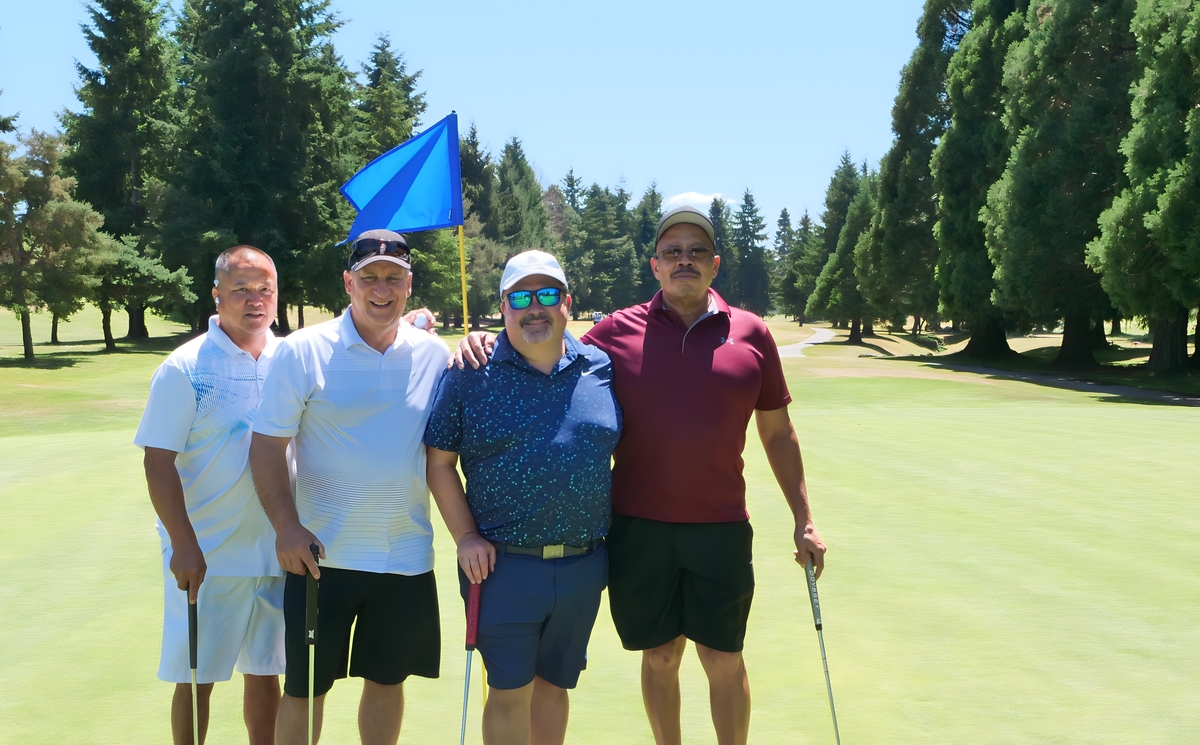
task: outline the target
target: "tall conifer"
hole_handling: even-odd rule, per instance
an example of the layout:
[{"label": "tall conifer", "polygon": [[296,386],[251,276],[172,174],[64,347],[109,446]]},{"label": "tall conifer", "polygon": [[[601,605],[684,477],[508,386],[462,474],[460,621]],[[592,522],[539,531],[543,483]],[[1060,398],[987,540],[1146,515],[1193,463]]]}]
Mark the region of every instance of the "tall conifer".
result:
[{"label": "tall conifer", "polygon": [[739,305],[748,310],[761,316],[768,314],[771,308],[770,279],[772,267],[764,245],[766,240],[765,223],[759,212],[752,193],[746,188],[741,203],[735,215],[731,235],[732,243],[736,246],[739,259],[738,273],[740,294]]}]

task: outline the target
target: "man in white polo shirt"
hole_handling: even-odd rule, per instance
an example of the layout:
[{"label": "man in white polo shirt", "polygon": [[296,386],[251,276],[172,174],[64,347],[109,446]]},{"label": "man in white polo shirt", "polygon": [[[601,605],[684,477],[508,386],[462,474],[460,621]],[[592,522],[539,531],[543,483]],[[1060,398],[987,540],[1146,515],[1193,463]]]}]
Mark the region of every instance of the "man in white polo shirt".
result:
[{"label": "man in white polo shirt", "polygon": [[274,739],[275,718],[280,696],[278,676],[284,669],[283,626],[283,573],[274,554],[275,534],[256,497],[248,462],[252,426],[265,377],[278,343],[269,328],[276,316],[277,275],[271,258],[257,248],[237,245],[218,256],[213,294],[218,314],[209,319],[208,331],[175,350],[153,375],[149,399],[133,442],[145,450],[144,463],[151,501],[159,517],[165,587],[163,636],[159,678],[176,683],[171,712],[174,743],[191,743],[192,733],[187,604],[198,603],[198,691],[201,739],[207,729],[208,704],[214,682],[229,680],[234,669],[244,674],[244,718],[252,745],[269,745]]},{"label": "man in white polo shirt", "polygon": [[[401,234],[373,229],[355,239],[343,280],[351,305],[341,317],[294,333],[280,344],[255,422],[251,460],[257,491],[276,532],[278,561],[288,573],[285,594],[287,674],[277,723],[278,743],[304,743],[307,732],[307,652],[303,641],[306,572],[320,578],[319,626],[315,657],[314,734],[319,737],[324,696],[335,680],[348,674],[365,679],[359,711],[359,730],[363,743],[397,743],[402,718],[403,682],[408,676],[438,677],[440,638],[423,436],[436,383],[450,355],[445,343],[401,320],[412,283],[407,244]],[[296,493],[293,500],[285,458],[288,441],[295,437]],[[319,544],[322,564],[316,567],[308,546]]]}]

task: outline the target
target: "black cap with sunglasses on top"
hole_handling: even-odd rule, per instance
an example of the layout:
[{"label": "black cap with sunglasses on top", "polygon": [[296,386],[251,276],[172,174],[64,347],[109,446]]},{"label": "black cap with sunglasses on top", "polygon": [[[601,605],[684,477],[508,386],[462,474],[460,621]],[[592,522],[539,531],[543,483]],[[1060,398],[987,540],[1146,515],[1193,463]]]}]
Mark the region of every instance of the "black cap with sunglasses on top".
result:
[{"label": "black cap with sunglasses on top", "polygon": [[408,245],[403,235],[393,231],[384,229],[375,229],[362,232],[351,244],[352,248],[347,265],[349,271],[353,272],[377,261],[385,261],[396,264],[411,271]]}]

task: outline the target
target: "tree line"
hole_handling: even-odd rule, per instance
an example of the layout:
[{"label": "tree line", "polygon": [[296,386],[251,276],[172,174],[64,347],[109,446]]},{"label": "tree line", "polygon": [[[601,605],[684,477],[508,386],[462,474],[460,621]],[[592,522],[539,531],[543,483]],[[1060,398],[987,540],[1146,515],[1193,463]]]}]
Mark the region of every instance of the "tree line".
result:
[{"label": "tree line", "polygon": [[[18,146],[0,141],[0,303],[20,317],[26,358],[33,359],[30,313],[45,310],[53,315],[52,340],[57,341],[57,326],[89,301],[100,307],[106,349],[115,349],[114,314],[125,312],[128,338],[146,337],[146,312],[176,318],[199,330],[210,311],[214,256],[240,242],[259,246],[275,259],[280,275],[280,331],[289,332],[288,306],[296,307],[302,326],[304,306],[340,313],[346,302],[340,276],[346,248],[338,248],[355,215],[337,188],[364,164],[413,135],[427,109],[419,77],[385,35],[379,37],[366,64],[357,73],[348,68],[331,43],[338,23],[327,0],[279,0],[250,4],[234,0],[187,0],[176,17],[161,0],[94,0],[82,29],[97,66],[77,64],[79,111],[61,114],[61,133],[18,132]],[[572,281],[576,312],[607,311],[647,299],[657,287],[647,265],[664,197],[651,185],[635,205],[626,189],[588,185],[571,171],[557,184],[542,188],[518,138],[509,139],[497,157],[486,151],[473,124],[460,140],[469,262],[469,303],[475,323],[496,309],[498,277],[509,255],[539,247],[560,256]],[[749,190],[737,209],[717,198],[710,207],[725,260],[719,286],[731,301],[765,313],[771,308],[770,273],[762,220]],[[430,307],[448,322],[461,322],[458,248],[452,229],[410,235],[414,267],[414,302]],[[4,132],[16,129],[12,116],[0,120]]]},{"label": "tree line", "polygon": [[[1154,332],[1150,370],[1175,373],[1187,369],[1187,324],[1200,299],[1200,1],[1180,0],[927,0],[917,28],[919,43],[903,70],[891,118],[895,141],[874,172],[844,155],[830,180],[819,224],[804,215],[795,229],[782,214],[776,241],[782,267],[776,298],[778,309],[798,319],[821,318],[849,324],[856,339],[880,319],[894,326],[950,320],[971,334],[966,354],[987,359],[1011,354],[1007,332],[1063,324],[1059,365],[1095,365],[1094,350],[1106,344],[1105,321],[1118,331],[1121,318],[1143,318]],[[1200,366],[1200,344],[1190,363]]]}]

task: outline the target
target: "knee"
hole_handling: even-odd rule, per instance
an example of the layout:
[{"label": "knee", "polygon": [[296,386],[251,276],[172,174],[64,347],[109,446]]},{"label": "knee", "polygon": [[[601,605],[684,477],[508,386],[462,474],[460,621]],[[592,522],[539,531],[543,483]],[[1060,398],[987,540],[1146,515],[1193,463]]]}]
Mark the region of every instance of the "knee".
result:
[{"label": "knee", "polygon": [[681,663],[686,644],[686,640],[683,636],[673,641],[655,648],[643,651],[643,661],[645,666],[654,672],[670,672],[677,671]]},{"label": "knee", "polygon": [[528,712],[532,696],[534,685],[530,684],[516,689],[502,689],[490,688],[486,706],[499,714],[504,715],[515,712]]},{"label": "knee", "polygon": [[697,653],[703,667],[709,677],[721,677],[740,676],[744,674],[744,659],[741,652],[728,652],[717,650],[697,644]]}]

